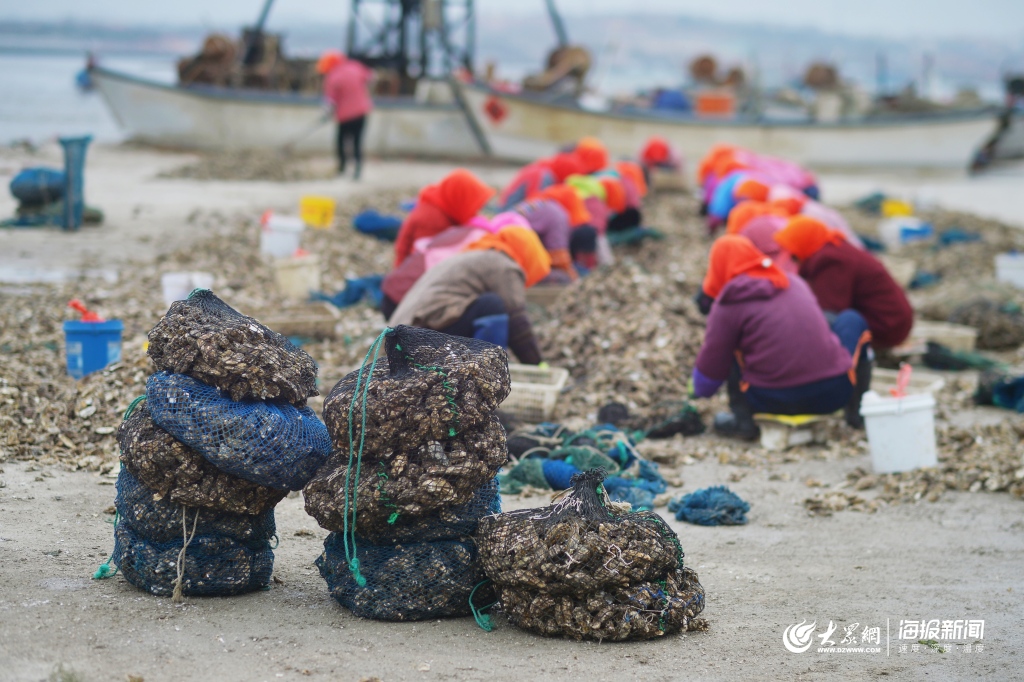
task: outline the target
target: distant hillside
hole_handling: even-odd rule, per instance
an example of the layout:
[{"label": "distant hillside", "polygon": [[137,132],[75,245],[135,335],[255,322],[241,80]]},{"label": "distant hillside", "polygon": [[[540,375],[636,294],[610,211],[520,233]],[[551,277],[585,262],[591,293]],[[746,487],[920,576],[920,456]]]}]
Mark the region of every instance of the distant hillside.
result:
[{"label": "distant hillside", "polygon": [[[845,36],[808,29],[769,27],[752,24],[728,23],[675,15],[646,15],[631,17],[603,16],[565,17],[570,39],[590,47],[596,61],[592,82],[604,91],[621,92],[681,83],[685,78],[687,64],[697,54],[712,53],[726,66],[739,64],[769,87],[797,80],[812,59],[836,62],[843,76],[872,91],[876,86],[878,57],[883,55],[887,66],[886,89],[894,90],[912,81],[923,83],[926,60],[930,60],[930,88],[934,94],[949,94],[962,85],[978,85],[989,98],[999,97],[999,72],[1008,66],[1024,70],[1024,46],[997,40],[892,40]],[[236,35],[239,26],[213,27],[189,26],[171,27],[94,25],[78,23],[0,22],[0,50],[94,51],[98,53],[141,52],[181,55],[195,51],[206,33],[214,28]],[[495,61],[500,76],[516,79],[538,69],[555,42],[554,32],[544,16],[500,16],[484,14],[478,21],[477,55],[480,69],[487,61]],[[290,53],[310,55],[343,44],[344,25],[311,25],[273,26],[268,28],[285,33],[285,47]]]}]

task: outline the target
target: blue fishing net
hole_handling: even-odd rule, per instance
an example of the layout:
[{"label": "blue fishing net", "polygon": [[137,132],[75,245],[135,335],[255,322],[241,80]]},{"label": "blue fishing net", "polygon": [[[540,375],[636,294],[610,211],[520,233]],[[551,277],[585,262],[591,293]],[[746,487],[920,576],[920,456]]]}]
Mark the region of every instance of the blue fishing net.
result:
[{"label": "blue fishing net", "polygon": [[263,548],[276,532],[273,508],[259,515],[233,514],[206,508],[191,508],[175,503],[142,485],[126,468],[122,468],[117,478],[115,506],[121,523],[129,527],[133,532],[151,542],[162,543],[180,541],[183,536],[183,523],[190,533],[194,523],[196,536],[221,535],[236,540],[254,549]]},{"label": "blue fishing net", "polygon": [[[181,583],[183,595],[234,595],[261,589],[270,585],[274,556],[269,543],[265,541],[258,549],[222,535],[197,536],[191,539],[184,554]],[[129,583],[154,595],[172,596],[178,576],[178,563],[184,539],[163,543],[151,542],[132,530],[126,523],[120,522],[115,529],[115,545],[112,560]],[[192,515],[185,515],[190,532]]]},{"label": "blue fishing net", "polygon": [[331,450],[331,442],[326,428],[310,407],[298,408],[290,404],[259,401],[234,401],[218,389],[184,375],[159,372],[150,376],[147,382],[147,403],[154,423],[199,453],[220,470],[255,483],[280,490],[300,490],[326,460]]},{"label": "blue fishing net", "polygon": [[746,513],[750,510],[750,505],[725,486],[715,486],[698,490],[675,499],[669,503],[668,511],[676,513],[676,519],[699,525],[711,526],[718,525],[741,525],[747,523]]},{"label": "blue fishing net", "polygon": [[469,598],[475,586],[485,579],[478,563],[475,545],[470,541],[444,540],[393,545],[374,545],[364,540],[358,541],[357,558],[365,585],[360,585],[350,569],[341,534],[331,532],[324,544],[325,550],[315,562],[322,576],[326,580],[331,596],[358,616],[384,621],[412,621],[443,617],[470,615]]}]

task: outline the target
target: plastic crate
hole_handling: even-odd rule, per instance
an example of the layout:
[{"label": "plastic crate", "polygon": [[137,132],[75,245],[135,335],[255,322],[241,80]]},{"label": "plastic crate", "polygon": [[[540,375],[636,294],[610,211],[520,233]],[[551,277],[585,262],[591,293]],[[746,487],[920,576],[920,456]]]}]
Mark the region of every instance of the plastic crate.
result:
[{"label": "plastic crate", "polygon": [[525,422],[536,423],[550,419],[561,391],[565,386],[570,376],[566,369],[553,367],[541,368],[536,366],[510,363],[511,390],[509,395],[499,408]]},{"label": "plastic crate", "polygon": [[557,300],[565,291],[569,287],[566,285],[539,285],[531,287],[526,290],[526,298],[527,302],[531,303],[547,308],[554,304]]},{"label": "plastic crate", "polygon": [[253,316],[271,329],[285,336],[315,339],[334,339],[336,335],[336,329],[340,316],[334,306],[327,303],[311,303],[297,308],[281,309],[274,311],[267,311],[262,315],[258,313]]}]

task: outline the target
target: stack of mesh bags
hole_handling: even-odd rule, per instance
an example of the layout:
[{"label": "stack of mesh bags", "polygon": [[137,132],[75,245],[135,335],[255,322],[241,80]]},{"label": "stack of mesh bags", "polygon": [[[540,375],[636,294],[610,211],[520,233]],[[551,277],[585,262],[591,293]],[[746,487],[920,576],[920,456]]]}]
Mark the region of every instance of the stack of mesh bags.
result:
[{"label": "stack of mesh bags", "polygon": [[304,489],[306,511],[331,533],[317,564],[333,598],[359,616],[381,620],[402,621],[470,614],[470,594],[484,580],[472,538],[481,517],[501,512],[496,475],[507,459],[506,433],[494,413],[511,389],[506,353],[502,348],[488,343],[400,325],[383,333],[371,348],[362,367],[338,382],[325,401],[323,413],[335,450]]},{"label": "stack of mesh bags", "polygon": [[330,454],[330,439],[325,426],[305,403],[314,394],[317,366],[310,356],[257,321],[235,311],[208,290],[196,290],[187,300],[175,302],[149,335],[149,354],[158,371],[148,378],[145,402],[129,411],[118,432],[122,465],[117,484],[114,562],[129,583],[157,595],[231,595],[267,587],[273,570],[274,506],[291,491],[300,490]]},{"label": "stack of mesh bags", "polygon": [[483,570],[496,587],[501,609],[514,625],[546,636],[566,636],[579,640],[618,641],[647,639],[687,630],[706,629],[706,620],[697,617],[704,609],[704,591],[695,572],[685,567],[679,538],[659,516],[652,512],[630,512],[629,505],[611,502],[603,486],[604,470],[594,469],[573,477],[573,487],[548,507],[520,510],[483,518],[479,525],[476,538]]}]

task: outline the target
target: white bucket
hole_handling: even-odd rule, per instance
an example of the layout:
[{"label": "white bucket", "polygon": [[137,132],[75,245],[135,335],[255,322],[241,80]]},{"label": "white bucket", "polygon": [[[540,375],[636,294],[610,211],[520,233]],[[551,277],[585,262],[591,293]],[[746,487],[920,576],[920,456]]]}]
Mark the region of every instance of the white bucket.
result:
[{"label": "white bucket", "polygon": [[260,253],[276,258],[286,258],[290,256],[299,248],[301,234],[305,228],[305,223],[299,217],[284,216],[270,213],[263,218],[260,239]]},{"label": "white bucket", "polygon": [[1024,289],[1024,254],[1018,253],[1003,253],[995,256],[996,279],[1001,282],[1005,282],[1013,285],[1014,287]]},{"label": "white bucket", "polygon": [[935,399],[930,393],[911,395],[901,398],[883,397],[870,390],[863,398],[860,413],[864,418],[870,447],[873,468],[876,473],[892,473],[937,466],[937,453],[934,420]]},{"label": "white bucket", "polygon": [[209,289],[213,287],[214,277],[211,273],[194,271],[196,272],[175,272],[167,273],[161,276],[161,282],[163,297],[166,305],[170,306],[174,301],[186,299],[193,290],[197,288]]},{"label": "white bucket", "polygon": [[311,291],[318,291],[321,287],[321,272],[318,258],[314,255],[303,255],[275,261],[273,265],[276,282],[282,294],[291,299],[302,301],[308,300]]}]

